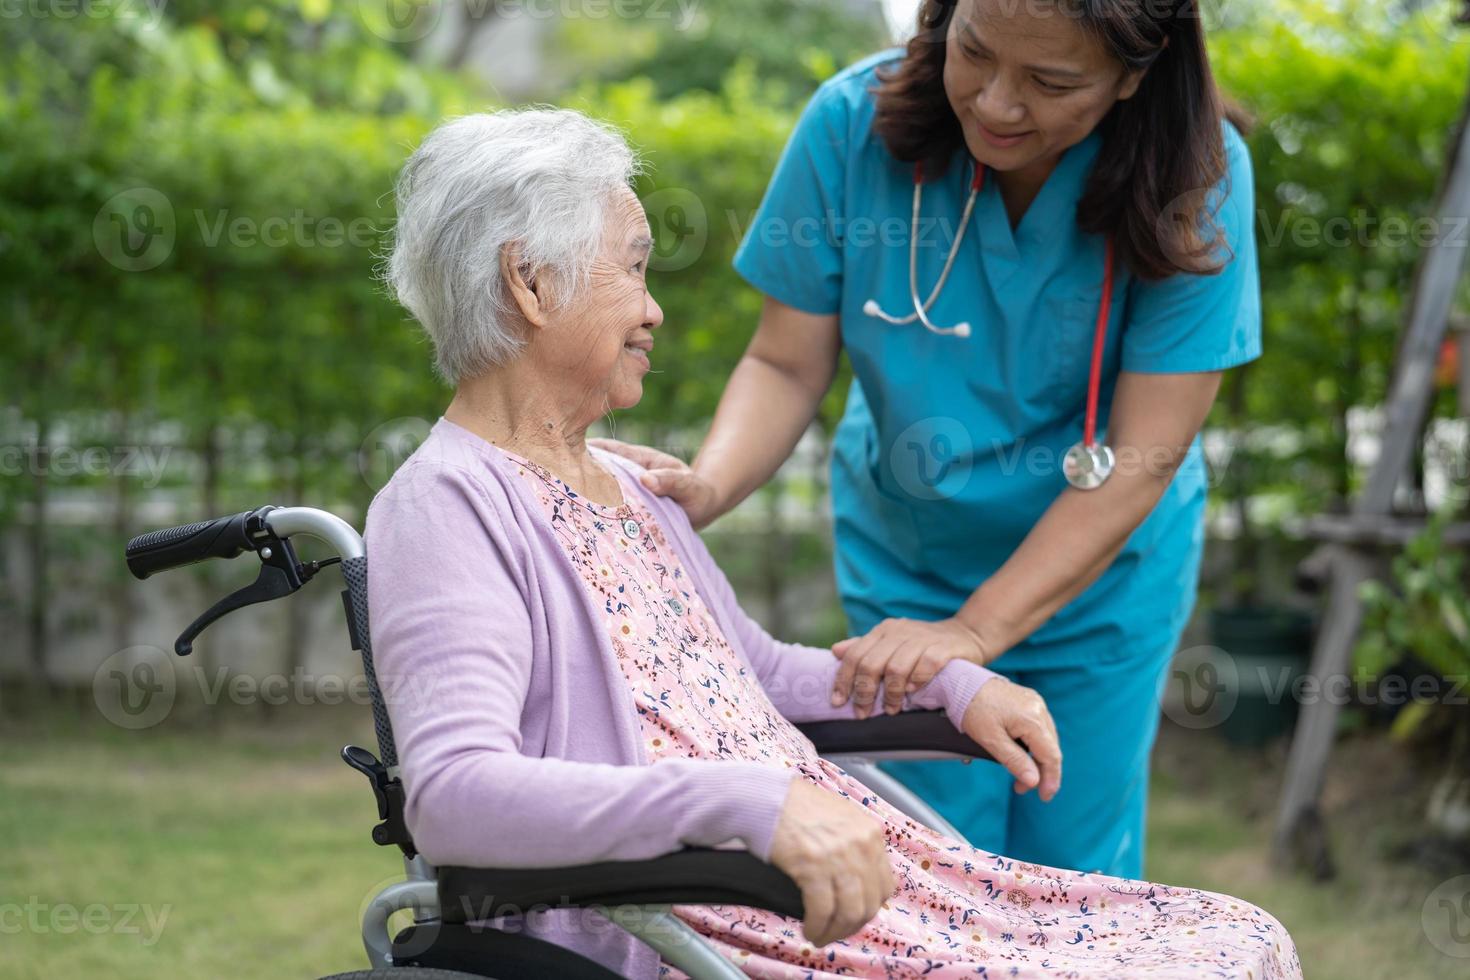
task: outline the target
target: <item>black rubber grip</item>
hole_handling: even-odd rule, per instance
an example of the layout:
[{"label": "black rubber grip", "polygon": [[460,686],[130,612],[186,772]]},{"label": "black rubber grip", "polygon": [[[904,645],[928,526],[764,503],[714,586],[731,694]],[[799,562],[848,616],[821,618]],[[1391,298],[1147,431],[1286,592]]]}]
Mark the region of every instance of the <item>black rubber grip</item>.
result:
[{"label": "black rubber grip", "polygon": [[835,720],[800,724],[795,726],[812,741],[818,753],[824,755],[903,751],[926,753],[949,753],[976,759],[991,759],[990,755],[984,748],[956,729],[943,710],[915,710],[894,715],[878,714],[862,720]]},{"label": "black rubber grip", "polygon": [[155,573],[213,558],[234,558],[250,547],[246,528],[247,520],[256,512],[247,511],[230,516],[149,532],[131,539],[126,548],[126,558],[129,569],[136,578],[145,579]]},{"label": "black rubber grip", "polygon": [[796,920],[805,917],[801,890],[786,873],[745,851],[690,847],[648,860],[610,861],[559,868],[483,869],[450,866],[436,869],[443,922],[459,923],[492,917],[510,909],[525,910],[537,907],[566,907],[665,904],[707,904],[736,905],[769,910]]}]

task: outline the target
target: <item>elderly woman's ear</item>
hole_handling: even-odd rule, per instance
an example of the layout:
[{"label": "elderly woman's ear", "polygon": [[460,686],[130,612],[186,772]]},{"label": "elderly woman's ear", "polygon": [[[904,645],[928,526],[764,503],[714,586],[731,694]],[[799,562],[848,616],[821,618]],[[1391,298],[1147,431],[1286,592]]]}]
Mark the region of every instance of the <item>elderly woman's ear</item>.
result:
[{"label": "elderly woman's ear", "polygon": [[546,327],[549,307],[549,298],[544,283],[540,282],[520,260],[518,252],[512,243],[501,247],[499,259],[502,282],[523,318],[534,327]]}]

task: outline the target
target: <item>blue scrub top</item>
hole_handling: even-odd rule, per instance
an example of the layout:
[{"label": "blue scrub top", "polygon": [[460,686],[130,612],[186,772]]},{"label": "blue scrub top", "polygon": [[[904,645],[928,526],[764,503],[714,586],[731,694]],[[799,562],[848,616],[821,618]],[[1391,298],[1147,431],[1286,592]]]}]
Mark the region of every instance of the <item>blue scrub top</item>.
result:
[{"label": "blue scrub top", "polygon": [[[804,110],[734,261],[737,272],[764,294],[809,313],[837,314],[855,377],[833,447],[832,493],[838,586],[855,635],[889,616],[938,619],[953,615],[978,585],[1002,566],[1066,485],[1062,455],[1082,436],[1092,343],[1102,290],[1104,239],[1078,229],[1074,215],[1102,139],[1096,132],[1066,152],[1013,233],[994,179],[986,181],[944,290],[928,313],[936,327],[970,322],[970,337],[936,336],[917,323],[897,327],[862,312],[870,298],[895,317],[912,313],[908,272],[914,167],[895,160],[873,131],[875,69],[902,56],[894,49],[859,62],[824,83]],[[1099,399],[1099,432],[1105,431],[1119,371],[1167,373],[1215,371],[1249,362],[1261,352],[1258,270],[1252,227],[1254,177],[1240,133],[1225,125],[1229,175],[1211,198],[1233,258],[1217,276],[1178,275],[1153,283],[1136,280],[1119,263]],[[1104,575],[1002,660],[1015,668],[1123,659],[1173,644],[1193,607],[1203,535],[1206,472],[1198,438],[1164,496]],[[944,176],[925,180],[918,232],[918,291],[929,296],[955,237],[973,172],[963,149]]]}]

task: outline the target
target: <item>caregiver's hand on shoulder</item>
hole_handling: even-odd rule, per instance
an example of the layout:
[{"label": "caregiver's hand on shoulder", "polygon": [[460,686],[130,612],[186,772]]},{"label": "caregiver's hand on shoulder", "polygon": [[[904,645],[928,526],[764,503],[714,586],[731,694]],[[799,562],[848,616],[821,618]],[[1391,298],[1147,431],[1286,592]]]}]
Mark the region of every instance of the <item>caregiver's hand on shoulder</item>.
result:
[{"label": "caregiver's hand on shoulder", "polygon": [[1037,787],[1042,801],[1050,801],[1059,789],[1062,770],[1062,758],[1057,730],[1043,699],[1032,689],[1018,685],[1001,676],[995,676],[986,681],[972,700],[963,717],[961,730],[984,748],[1015,777],[1014,789],[1018,794]]},{"label": "caregiver's hand on shoulder", "polygon": [[872,712],[880,685],[884,692],[883,709],[891,715],[902,710],[904,696],[927,685],[951,659],[964,658],[983,666],[989,659],[980,635],[955,617],[932,622],[904,619],[886,619],[864,636],[845,639],[833,645],[832,652],[842,660],[834,682],[832,704],[839,705],[852,698],[857,717],[866,718]]},{"label": "caregiver's hand on shoulder", "polygon": [[646,472],[640,475],[640,482],[655,493],[671,498],[684,510],[695,528],[700,529],[718,516],[718,498],[714,488],[683,461],[672,455],[644,446],[607,438],[588,439],[589,445],[620,455],[644,467]]},{"label": "caregiver's hand on shoulder", "polygon": [[859,932],[876,914],[882,902],[893,893],[895,885],[879,820],[854,802],[799,778],[793,779],[775,831],[770,854],[771,862],[792,878],[801,890],[805,909],[803,932],[810,943],[819,947]]}]

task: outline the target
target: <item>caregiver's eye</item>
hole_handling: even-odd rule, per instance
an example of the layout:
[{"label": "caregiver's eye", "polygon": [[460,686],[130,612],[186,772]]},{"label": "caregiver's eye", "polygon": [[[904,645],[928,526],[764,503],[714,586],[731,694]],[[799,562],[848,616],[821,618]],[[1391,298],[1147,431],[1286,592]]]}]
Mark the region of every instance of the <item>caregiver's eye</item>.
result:
[{"label": "caregiver's eye", "polygon": [[1052,93],[1062,93],[1075,91],[1077,87],[1073,86],[1060,85],[1039,77],[1035,79],[1038,86],[1045,91]]}]

